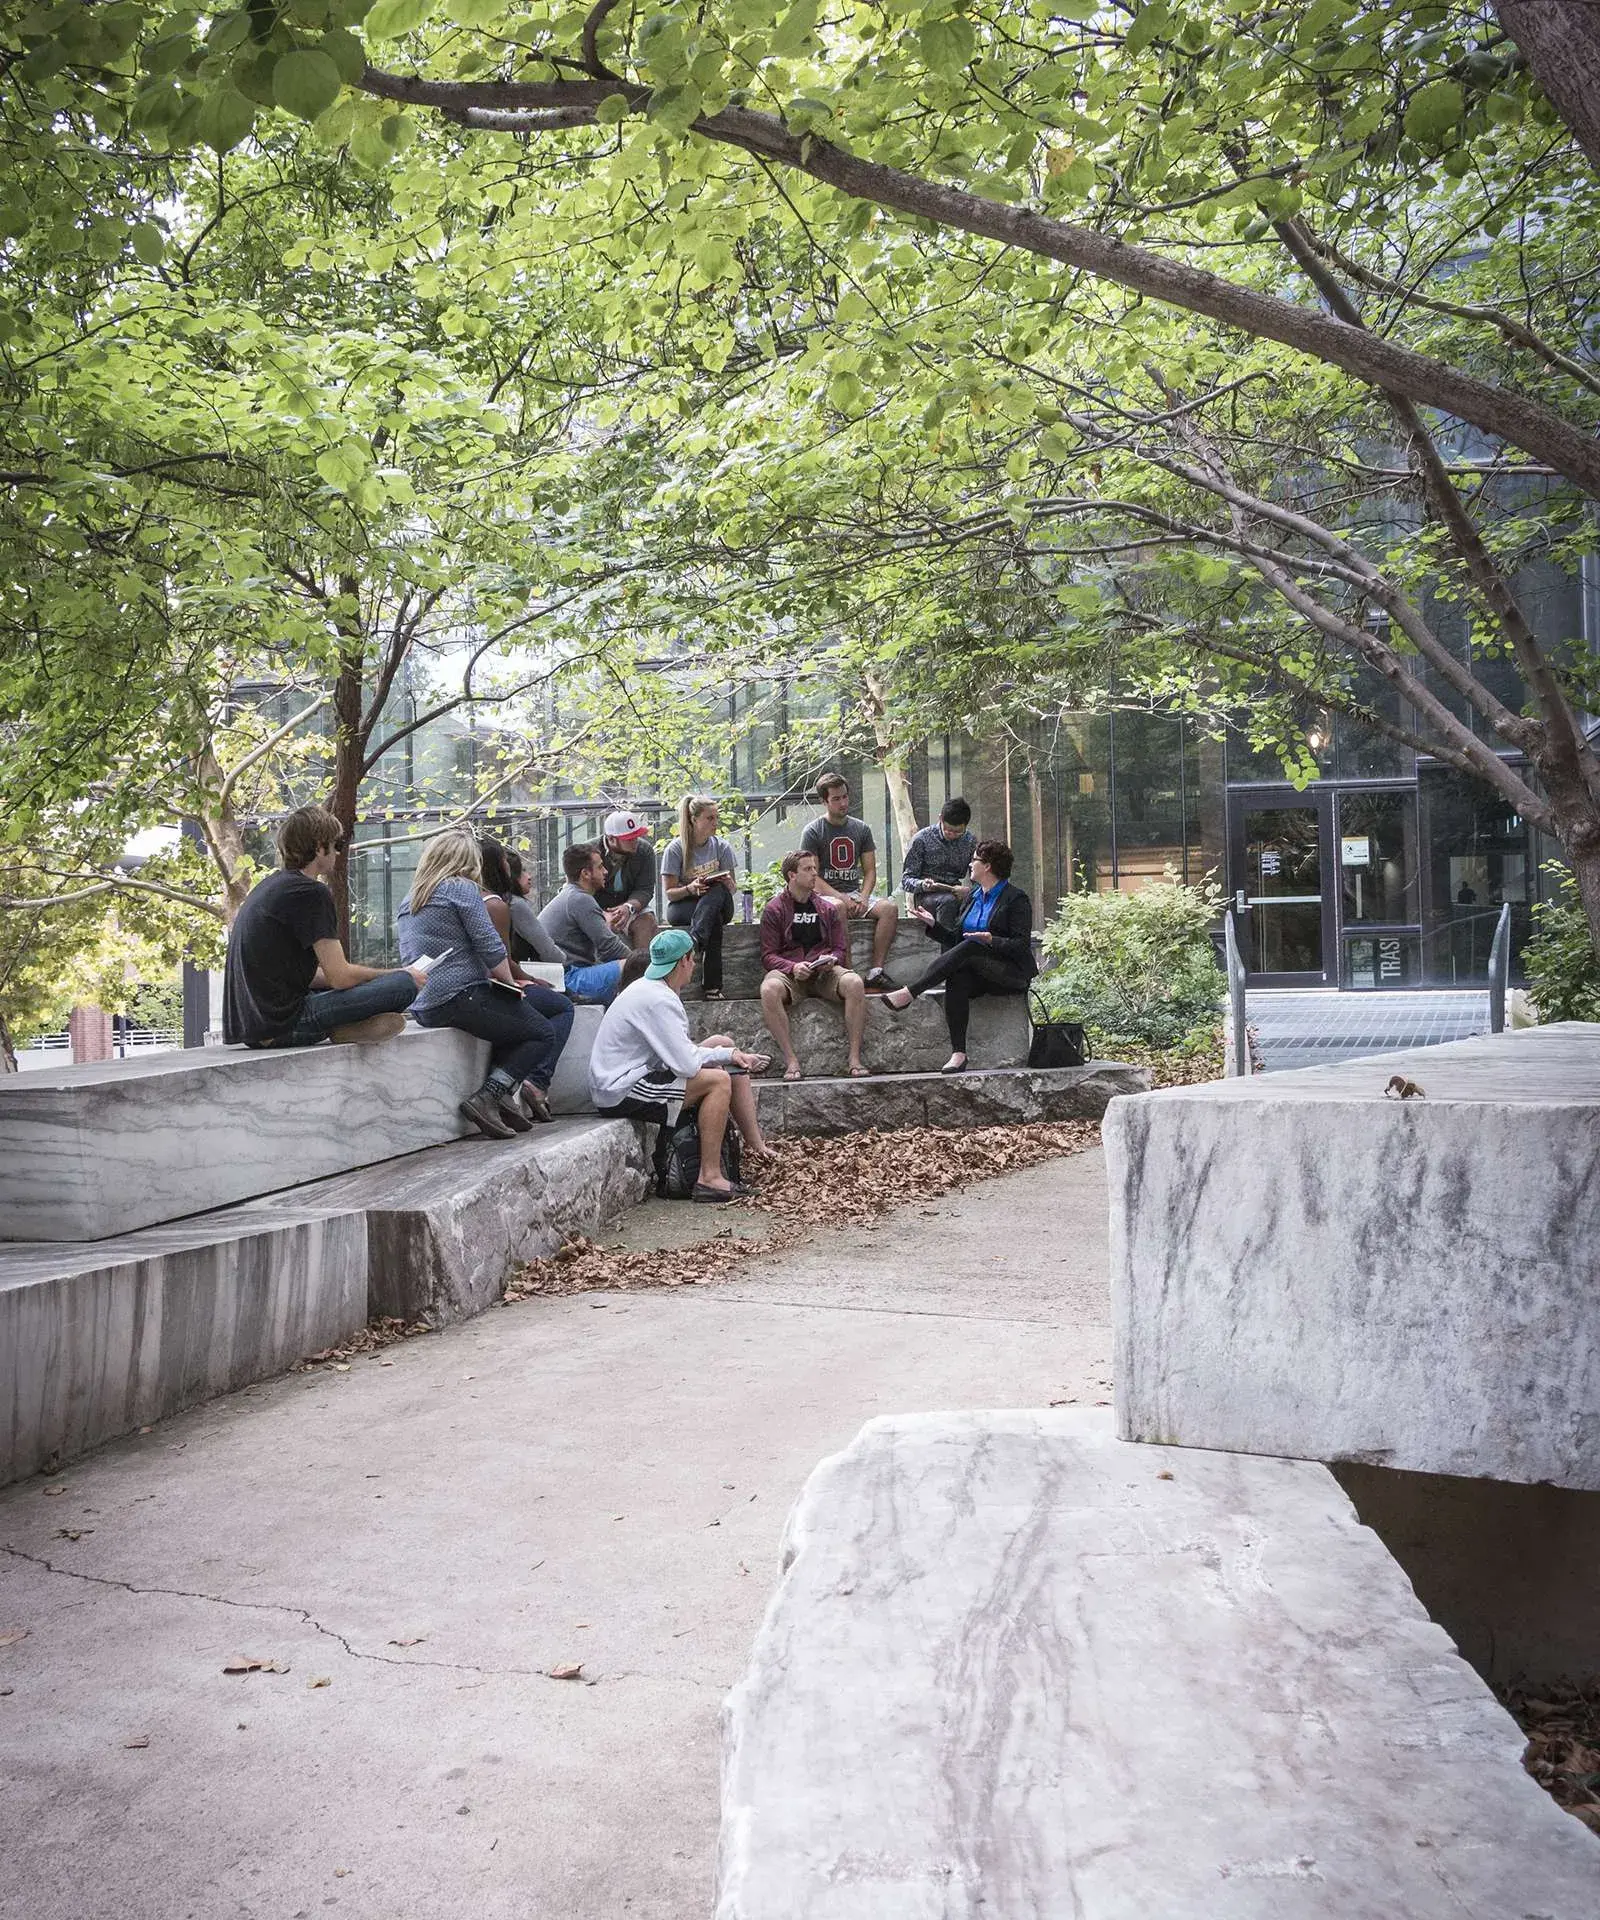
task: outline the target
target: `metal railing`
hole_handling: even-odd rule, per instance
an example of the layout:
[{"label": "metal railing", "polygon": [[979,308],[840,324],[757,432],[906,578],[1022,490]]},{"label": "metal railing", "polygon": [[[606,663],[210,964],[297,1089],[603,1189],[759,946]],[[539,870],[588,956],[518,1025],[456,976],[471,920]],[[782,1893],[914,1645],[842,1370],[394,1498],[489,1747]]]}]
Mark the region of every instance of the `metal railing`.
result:
[{"label": "metal railing", "polygon": [[1511,954],[1511,904],[1507,902],[1502,905],[1491,946],[1488,970],[1488,1002],[1491,1033],[1499,1033],[1505,1029],[1507,995]]},{"label": "metal railing", "polygon": [[1226,1069],[1227,1077],[1248,1076],[1252,1070],[1246,1014],[1246,971],[1239,951],[1233,911],[1229,908],[1224,915],[1224,948],[1229,1000],[1229,1042]]}]

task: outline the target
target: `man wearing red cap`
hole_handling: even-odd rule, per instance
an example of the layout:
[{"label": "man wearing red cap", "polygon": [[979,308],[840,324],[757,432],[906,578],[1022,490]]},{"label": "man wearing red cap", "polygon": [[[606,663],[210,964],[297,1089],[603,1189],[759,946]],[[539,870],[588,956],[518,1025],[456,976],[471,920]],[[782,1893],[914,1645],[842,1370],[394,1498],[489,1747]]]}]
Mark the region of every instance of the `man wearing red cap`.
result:
[{"label": "man wearing red cap", "polygon": [[658,930],[658,920],[652,909],[657,885],[657,861],[646,824],[630,811],[614,811],[605,819],[603,849],[606,871],[605,881],[595,896],[611,929],[637,950],[647,949]]}]

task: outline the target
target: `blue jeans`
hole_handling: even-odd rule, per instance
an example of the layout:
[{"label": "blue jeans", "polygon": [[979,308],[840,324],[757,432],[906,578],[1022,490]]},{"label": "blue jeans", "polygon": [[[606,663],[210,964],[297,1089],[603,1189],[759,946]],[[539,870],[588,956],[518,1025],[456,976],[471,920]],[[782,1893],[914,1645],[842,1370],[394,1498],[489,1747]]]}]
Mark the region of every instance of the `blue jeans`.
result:
[{"label": "blue jeans", "polygon": [[566,995],[537,983],[526,984],[520,999],[500,988],[483,982],[417,1014],[418,1024],[431,1028],[452,1026],[491,1043],[491,1080],[505,1091],[528,1079],[542,1090],[548,1089],[574,1020],[573,1006]]},{"label": "blue jeans", "polygon": [[419,990],[409,973],[402,971],[384,972],[376,978],[345,989],[315,991],[307,996],[293,1030],[275,1044],[290,1047],[310,1046],[327,1039],[334,1028],[349,1025],[384,1013],[405,1011],[415,999]]},{"label": "blue jeans", "polygon": [[567,993],[577,999],[598,1004],[608,1004],[615,998],[622,967],[622,961],[613,960],[586,966],[567,965],[565,969],[565,984]]}]

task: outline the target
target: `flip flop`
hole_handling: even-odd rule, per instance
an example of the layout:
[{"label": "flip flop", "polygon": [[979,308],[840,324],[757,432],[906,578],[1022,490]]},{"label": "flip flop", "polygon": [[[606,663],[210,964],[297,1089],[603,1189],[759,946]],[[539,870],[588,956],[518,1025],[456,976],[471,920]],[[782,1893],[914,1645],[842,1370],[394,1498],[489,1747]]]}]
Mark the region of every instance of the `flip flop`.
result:
[{"label": "flip flop", "polygon": [[872,1077],[872,1070],[867,1068],[863,1065],[847,1068],[847,1077],[854,1079]]},{"label": "flip flop", "polygon": [[804,1079],[803,1069],[797,1065],[786,1069],[783,1075],[784,1081],[788,1083],[796,1083]]}]

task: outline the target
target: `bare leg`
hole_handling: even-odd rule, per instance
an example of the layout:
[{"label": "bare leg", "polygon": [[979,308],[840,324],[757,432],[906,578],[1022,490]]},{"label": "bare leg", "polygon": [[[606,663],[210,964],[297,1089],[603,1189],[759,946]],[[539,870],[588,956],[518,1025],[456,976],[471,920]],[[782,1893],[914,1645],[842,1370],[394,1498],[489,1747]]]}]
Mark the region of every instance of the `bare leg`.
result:
[{"label": "bare leg", "polygon": [[699,1179],[702,1185],[724,1191],[729,1191],[729,1184],[722,1172],[721,1155],[731,1104],[731,1082],[729,1074],[723,1068],[707,1067],[700,1070],[686,1085],[684,1105],[696,1108],[701,1155]]},{"label": "bare leg", "polygon": [[758,1157],[766,1157],[771,1151],[761,1132],[758,1117],[758,1101],[754,1082],[748,1074],[731,1075],[731,1107],[732,1115],[744,1145]]},{"label": "bare leg", "polygon": [[897,931],[899,918],[897,906],[893,900],[883,899],[874,902],[870,910],[873,923],[872,968],[880,968],[885,965]]},{"label": "bare leg", "polygon": [[636,950],[646,950],[660,928],[655,914],[648,911],[641,911],[635,915],[628,929],[627,938],[631,946]]},{"label": "bare leg", "polygon": [[788,1012],[788,986],[783,974],[775,970],[764,975],[761,991],[761,1001],[764,1023],[781,1051],[787,1073],[798,1075],[799,1063],[793,1047]]},{"label": "bare leg", "polygon": [[840,974],[839,981],[849,1053],[848,1060],[849,1070],[854,1073],[862,1069],[861,1049],[866,1019],[866,999],[864,983],[861,977],[851,970]]}]

